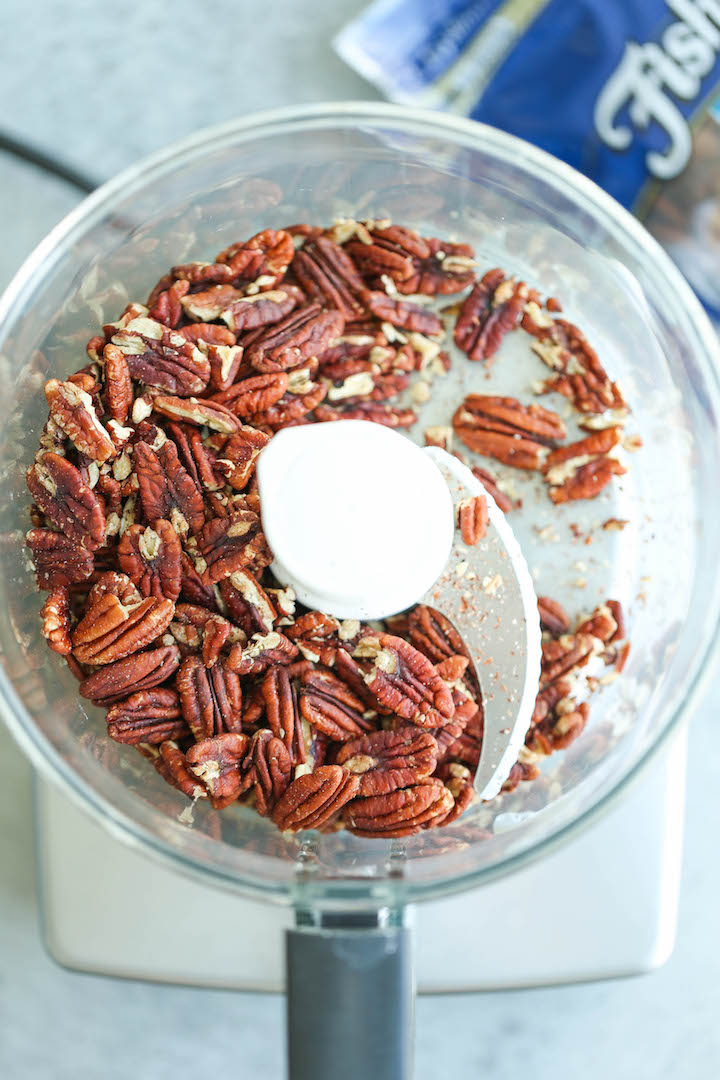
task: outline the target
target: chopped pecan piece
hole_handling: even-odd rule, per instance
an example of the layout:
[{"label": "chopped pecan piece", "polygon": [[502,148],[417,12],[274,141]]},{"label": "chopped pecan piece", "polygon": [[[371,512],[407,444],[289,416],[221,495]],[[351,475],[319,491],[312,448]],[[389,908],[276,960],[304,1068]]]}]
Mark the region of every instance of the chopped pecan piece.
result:
[{"label": "chopped pecan piece", "polygon": [[335,655],[340,645],[339,638],[340,623],[332,616],[313,610],[302,615],[287,630],[287,636],[297,644],[303,656],[308,660],[330,666],[335,662]]},{"label": "chopped pecan piece", "polygon": [[325,398],[329,385],[323,380],[314,383],[306,377],[301,379],[293,378],[298,375],[300,369],[290,372],[288,393],[275,404],[263,411],[253,415],[251,423],[257,427],[269,427],[275,431],[298,422],[308,414]]},{"label": "chopped pecan piece", "polygon": [[579,499],[594,498],[611,480],[614,475],[622,475],[627,471],[619,460],[608,453],[620,442],[622,430],[619,426],[598,430],[583,439],[556,449],[547,458],[543,470],[549,489],[550,498],[557,504]]},{"label": "chopped pecan piece", "polygon": [[216,463],[218,471],[222,472],[228,484],[237,492],[245,489],[253,477],[259,453],[269,440],[269,435],[250,426],[241,425],[239,430],[227,440]]},{"label": "chopped pecan piece", "polygon": [[123,535],[118,546],[118,559],[122,569],[139,589],[143,596],[163,596],[174,601],[179,597],[181,589],[181,543],[170,521],[158,518],[150,526],[132,525]]},{"label": "chopped pecan piece", "polygon": [[174,603],[164,598],[150,597],[135,605],[124,606],[117,597],[108,593],[89,609],[72,634],[73,652],[78,662],[96,665],[104,665],[139,651],[159,636],[167,629],[174,613]]},{"label": "chopped pecan piece", "polygon": [[300,698],[300,711],[305,720],[335,742],[344,742],[373,729],[373,724],[364,718],[365,704],[345,683],[330,672],[317,669],[303,674]]},{"label": "chopped pecan piece", "polygon": [[193,480],[179,460],[177,448],[171,440],[167,440],[156,453],[147,443],[141,441],[135,444],[133,455],[144,514],[148,521],[163,519],[170,520],[180,537],[198,532],[205,524],[205,513],[202,495]]},{"label": "chopped pecan piece", "polygon": [[388,634],[368,634],[360,640],[353,656],[372,659],[373,667],[364,677],[367,686],[380,704],[390,709],[397,715],[421,727],[439,727],[454,714],[454,705],[451,692],[427,657],[401,638]]},{"label": "chopped pecan piece", "polygon": [[133,320],[123,329],[112,336],[112,343],[124,354],[131,377],[148,385],[160,388],[185,398],[201,393],[206,389],[210,376],[210,368],[208,360],[193,343],[180,334],[149,318],[142,317]]},{"label": "chopped pecan piece", "polygon": [[221,470],[217,470],[217,460],[215,454],[204,442],[200,431],[193,426],[170,423],[167,428],[177,448],[180,460],[200,492],[218,490],[223,486]]},{"label": "chopped pecan piece", "polygon": [[268,635],[254,634],[245,647],[239,644],[234,645],[226,661],[226,666],[241,675],[254,675],[264,673],[269,667],[291,663],[298,655],[298,647],[280,632],[273,630]]},{"label": "chopped pecan piece", "polygon": [[205,399],[201,401],[194,397],[181,398],[176,396],[166,395],[156,395],[153,401],[155,411],[173,420],[183,420],[198,426],[206,426],[219,433],[229,435],[238,430],[240,426],[238,419],[230,410],[217,402]]},{"label": "chopped pecan piece", "polygon": [[159,744],[168,740],[182,738],[188,734],[188,728],[181,714],[178,695],[174,689],[156,687],[135,692],[128,697],[112,705],[108,710],[106,716],[108,736],[117,742],[134,745],[140,743]]},{"label": "chopped pecan piece", "polygon": [[537,405],[524,406],[517,399],[490,395],[470,394],[453,416],[453,428],[466,446],[477,453],[493,457],[506,464],[530,470],[541,469],[546,454],[546,449],[565,436],[566,430],[564,423],[558,415]]},{"label": "chopped pecan piece", "polygon": [[291,783],[273,811],[272,820],[281,831],[296,831],[318,828],[329,823],[347,803],[356,797],[359,787],[359,779],[337,765],[320,766],[312,772],[299,777]]},{"label": "chopped pecan piece", "polygon": [[540,596],[538,599],[538,608],[540,619],[541,628],[556,635],[566,633],[569,628],[570,622],[569,617],[560,603],[552,598],[545,596]]},{"label": "chopped pecan piece", "polygon": [[159,745],[160,756],[153,761],[156,768],[166,781],[192,799],[207,798],[207,791],[194,774],[189,770],[185,755],[173,740],[169,740]]},{"label": "chopped pecan piece", "polygon": [[254,785],[255,807],[260,816],[268,816],[285,793],[292,779],[292,760],[283,740],[275,736],[269,730],[260,730],[253,737],[249,754],[244,763],[244,768],[249,770],[248,775]]},{"label": "chopped pecan piece", "polygon": [[102,502],[90,487],[84,482],[80,471],[64,457],[48,451],[27,472],[27,485],[37,506],[51,523],[63,532],[65,536],[83,546],[93,549],[102,545],[105,540],[106,521]]},{"label": "chopped pecan piece", "polygon": [[278,323],[292,312],[305,298],[301,290],[291,285],[283,285],[282,287],[250,296],[241,296],[232,301],[220,314],[230,329],[236,332],[245,332]]},{"label": "chopped pecan piece", "polygon": [[209,387],[214,391],[222,392],[228,389],[238,377],[244,365],[244,350],[242,346],[200,339],[198,346],[207,356],[211,371]]},{"label": "chopped pecan piece", "polygon": [[71,652],[72,645],[70,634],[71,616],[69,595],[67,588],[62,586],[53,589],[46,599],[41,611],[42,625],[41,631],[42,635],[47,641],[50,649],[59,654],[65,656]]},{"label": "chopped pecan piece", "polygon": [[168,277],[168,287],[157,292],[153,299],[153,303],[150,310],[145,309],[144,313],[148,314],[151,319],[161,323],[170,328],[176,328],[183,315],[182,299],[187,293],[190,287],[189,280],[179,280],[173,281]]},{"label": "chopped pecan piece", "polygon": [[183,296],[182,307],[187,317],[197,321],[207,323],[219,318],[228,307],[235,302],[243,299],[243,291],[228,284],[218,284],[210,286],[206,289]]},{"label": "chopped pecan piece", "polygon": [[64,432],[80,453],[84,454],[91,460],[101,463],[115,456],[116,452],[115,445],[107,430],[98,419],[92,397],[84,390],[70,381],[62,382],[52,378],[45,384],[45,393],[53,422]]},{"label": "chopped pecan piece", "polygon": [[110,343],[104,346],[103,355],[105,374],[105,389],[109,415],[115,420],[122,424],[126,420],[133,401],[133,392],[130,371],[123,351],[116,346]]},{"label": "chopped pecan piece", "polygon": [[436,825],[447,826],[459,818],[472,803],[475,798],[472,771],[458,762],[450,762],[442,764],[436,774],[437,778],[443,781],[453,797],[454,804],[446,816],[441,820],[436,821]]},{"label": "chopped pecan piece", "polygon": [[31,550],[38,588],[50,590],[85,580],[92,574],[94,562],[93,553],[84,546],[69,538],[47,529],[37,528],[29,531],[26,536],[26,544]]},{"label": "chopped pecan piece", "polygon": [[443,333],[443,325],[441,320],[435,313],[428,311],[419,305],[406,301],[394,300],[383,292],[370,292],[367,297],[367,305],[374,315],[383,321],[410,331],[426,335],[438,335]]},{"label": "chopped pecan piece", "polygon": [[105,666],[83,679],[79,688],[80,695],[99,704],[109,705],[124,698],[133,691],[138,692],[151,689],[158,686],[172,676],[180,665],[180,654],[176,645],[160,647],[135,654]]},{"label": "chopped pecan piece", "polygon": [[220,663],[208,668],[200,657],[192,655],[184,658],[177,674],[176,684],[180,699],[182,714],[191,732],[198,742],[224,732],[240,732],[242,728],[242,694],[240,680],[236,674],[227,670]]},{"label": "chopped pecan piece", "polygon": [[507,513],[513,509],[513,502],[500,488],[496,479],[490,471],[480,467],[472,467],[473,474],[483,485],[488,493],[492,496],[500,510],[504,513]]},{"label": "chopped pecan piece", "polygon": [[359,795],[363,797],[382,795],[413,784],[435,772],[439,746],[431,733],[411,726],[392,731],[376,731],[345,743],[336,754],[336,763],[343,766],[351,773],[360,777]]},{"label": "chopped pecan piece", "polygon": [[309,357],[321,354],[341,333],[344,325],[343,318],[339,311],[323,312],[319,304],[311,304],[293,312],[280,322],[269,328],[261,328],[248,334],[243,340],[246,351],[246,358],[253,368],[262,373],[277,372],[300,366]]},{"label": "chopped pecan piece", "polygon": [[488,522],[488,510],[486,498],[482,495],[465,498],[457,506],[457,516],[463,542],[467,545],[472,546],[478,543],[485,534]]},{"label": "chopped pecan piece", "polygon": [[433,827],[449,814],[453,807],[453,795],[440,779],[426,778],[409,787],[387,793],[355,800],[343,815],[347,828],[355,834],[361,836],[389,838],[411,835],[423,828]]},{"label": "chopped pecan piece", "polygon": [[247,735],[234,732],[226,732],[198,742],[188,750],[185,756],[188,769],[202,784],[207,790],[213,808],[222,809],[234,802],[243,791],[243,782],[241,766],[247,754],[250,741]]},{"label": "chopped pecan piece", "polygon": [[338,309],[346,321],[355,318],[363,311],[363,302],[367,289],[352,260],[344,249],[327,237],[321,236],[314,241],[307,243],[296,253],[292,266],[297,279],[307,294],[325,306]]},{"label": "chopped pecan piece", "polygon": [[463,304],[455,326],[454,337],[456,345],[465,352],[472,361],[488,360],[496,353],[504,337],[517,326],[522,316],[525,303],[528,297],[527,286],[506,277],[502,269],[494,269],[487,272],[475,286]]}]

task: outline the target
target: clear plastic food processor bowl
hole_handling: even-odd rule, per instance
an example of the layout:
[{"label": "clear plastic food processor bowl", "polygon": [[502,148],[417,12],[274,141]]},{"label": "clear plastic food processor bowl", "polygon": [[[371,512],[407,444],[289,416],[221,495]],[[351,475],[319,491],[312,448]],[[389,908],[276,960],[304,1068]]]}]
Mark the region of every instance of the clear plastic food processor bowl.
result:
[{"label": "clear plastic food processor bowl", "polygon": [[[521,865],[590,820],[633,777],[692,706],[717,644],[719,543],[718,341],[692,292],[661,249],[632,217],[581,175],[521,141],[475,123],[397,107],[348,103],[271,112],[203,132],[123,173],[83,202],[34,252],[9,288],[0,311],[3,388],[0,577],[0,694],[3,716],[33,762],[122,839],[214,884],[295,905],[304,926],[380,926],[396,954],[391,929],[405,903],[469,888]],[[569,318],[580,324],[633,408],[633,426],[645,443],[612,499],[554,517],[549,503],[533,522],[526,511],[511,520],[542,591],[563,599],[574,612],[616,594],[626,605],[632,648],[624,676],[594,699],[589,726],[570,750],[547,759],[541,780],[520,787],[511,800],[473,808],[452,826],[389,843],[360,839],[346,833],[288,838],[248,809],[218,813],[198,804],[191,827],[177,819],[186,804],[135,751],[106,739],[102,713],[78,698],[76,681],[40,638],[37,595],[22,538],[29,525],[24,477],[46,415],[43,382],[82,367],[85,341],[133,299],[142,300],[169,265],[211,257],[230,243],[266,227],[301,222],[329,222],[335,217],[390,218],[430,234],[474,243],[482,268],[500,265],[562,302]],[[457,364],[411,434],[420,440],[427,423],[447,422],[464,394],[483,385],[480,365]],[[569,521],[590,528],[610,516],[631,522],[622,532],[603,533],[596,548],[571,546]],[[295,1073],[303,1077],[301,1027],[309,1019],[296,1004],[290,1015]],[[401,1050],[393,1065],[379,1057],[365,1076],[404,1075]],[[554,522],[561,541],[539,545],[534,526]],[[309,934],[291,957],[291,979],[297,979]],[[528,397],[532,372],[528,368],[526,396],[510,370],[506,390]],[[377,999],[401,986],[376,976]],[[357,1023],[385,1022],[360,1010]],[[329,1058],[306,1065],[320,1075]]]}]

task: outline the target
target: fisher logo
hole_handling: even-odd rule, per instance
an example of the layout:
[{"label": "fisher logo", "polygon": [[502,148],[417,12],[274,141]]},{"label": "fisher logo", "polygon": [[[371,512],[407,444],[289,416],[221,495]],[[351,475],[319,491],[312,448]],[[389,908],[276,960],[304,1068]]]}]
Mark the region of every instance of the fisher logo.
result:
[{"label": "fisher logo", "polygon": [[673,98],[691,102],[699,96],[703,78],[712,71],[720,52],[720,0],[666,0],[667,5],[680,21],[672,23],[664,32],[660,43],[628,43],[621,62],[602,90],[596,102],[594,114],[595,128],[601,139],[614,150],[625,150],[632,144],[634,129],[619,119],[624,108],[636,132],[645,130],[654,122],[667,133],[667,144],[663,150],[651,150],[645,158],[651,174],[659,179],[668,180],[678,175],[688,163],[692,148],[691,132],[685,118]]}]

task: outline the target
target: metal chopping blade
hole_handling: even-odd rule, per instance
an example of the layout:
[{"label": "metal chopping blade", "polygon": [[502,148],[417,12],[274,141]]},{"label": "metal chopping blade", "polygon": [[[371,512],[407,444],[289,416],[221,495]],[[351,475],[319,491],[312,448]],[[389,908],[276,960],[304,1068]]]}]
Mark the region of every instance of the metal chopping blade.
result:
[{"label": "metal chopping blade", "polygon": [[429,447],[425,451],[440,469],[456,503],[476,495],[485,495],[488,507],[488,525],[484,537],[474,546],[465,545],[458,532],[444,573],[419,601],[441,612],[456,627],[468,648],[481,690],[484,715],[482,750],[474,784],[478,797],[487,800],[497,795],[517,758],[529,728],[539,684],[541,649],[541,636],[537,602],[531,576],[515,536],[498,505],[466,465],[439,448]]}]

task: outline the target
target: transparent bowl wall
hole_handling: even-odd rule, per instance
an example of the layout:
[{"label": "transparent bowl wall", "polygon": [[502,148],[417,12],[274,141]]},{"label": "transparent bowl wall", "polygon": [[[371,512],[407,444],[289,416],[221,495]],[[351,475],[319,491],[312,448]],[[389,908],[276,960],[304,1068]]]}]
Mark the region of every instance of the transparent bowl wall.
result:
[{"label": "transparent bowl wall", "polygon": [[[691,292],[655,243],[623,210],[575,172],[519,141],[478,125],[389,106],[339,105],[266,114],[204,133],[130,170],[85,201],[42,245],[21,271],[4,300],[0,333],[6,403],[2,458],[0,583],[1,691],[6,719],[35,762],[122,837],[214,882],[280,899],[311,895],[315,903],[362,905],[403,901],[460,889],[521,864],[607,803],[685,713],[713,650],[718,614],[718,395],[716,339]],[[392,217],[433,234],[474,242],[483,263],[508,266],[580,314],[590,336],[597,331],[632,387],[632,401],[646,447],[633,460],[632,508],[645,524],[633,532],[627,565],[632,587],[645,600],[634,605],[631,654],[626,676],[594,708],[593,722],[569,752],[551,757],[541,781],[522,787],[502,808],[520,812],[494,833],[491,810],[480,806],[451,827],[390,843],[358,840],[346,834],[288,840],[250,811],[232,810],[219,815],[198,804],[192,829],[177,820],[186,803],[135,752],[107,740],[100,710],[86,709],[63,662],[49,653],[38,632],[39,604],[22,539],[28,525],[24,473],[46,415],[42,382],[83,366],[85,342],[101,323],[115,319],[128,299],[141,299],[169,265],[211,257],[228,243],[268,226],[336,217]]]}]

